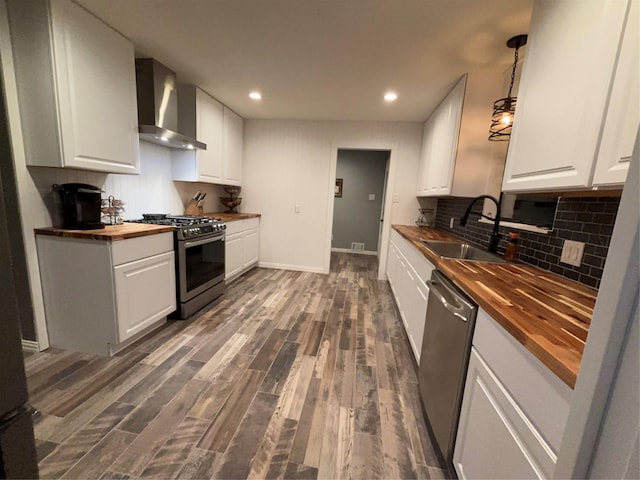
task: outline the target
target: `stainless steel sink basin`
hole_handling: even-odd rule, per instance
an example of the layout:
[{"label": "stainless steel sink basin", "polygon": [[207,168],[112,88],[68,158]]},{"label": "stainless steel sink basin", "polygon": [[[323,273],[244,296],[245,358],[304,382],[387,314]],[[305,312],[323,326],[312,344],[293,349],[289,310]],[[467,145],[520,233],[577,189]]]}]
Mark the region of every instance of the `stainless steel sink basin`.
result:
[{"label": "stainless steel sink basin", "polygon": [[442,258],[456,259],[497,263],[506,263],[505,260],[497,255],[481,249],[472,245],[466,243],[453,241],[440,241],[420,240],[424,245]]}]

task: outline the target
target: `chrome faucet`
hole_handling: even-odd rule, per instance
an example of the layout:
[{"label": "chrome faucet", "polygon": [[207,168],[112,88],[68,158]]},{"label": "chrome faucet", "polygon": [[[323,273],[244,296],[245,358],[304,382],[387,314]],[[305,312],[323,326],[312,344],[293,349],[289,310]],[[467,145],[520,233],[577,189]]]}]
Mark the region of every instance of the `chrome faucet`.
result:
[{"label": "chrome faucet", "polygon": [[[477,214],[494,222],[494,227],[492,235],[489,242],[488,251],[493,253],[497,253],[498,244],[501,238],[501,234],[499,234],[500,214],[501,208],[499,200],[489,195],[481,195],[474,198],[471,202],[460,220],[460,225],[465,226],[467,222],[468,218],[471,213]],[[471,210],[477,201],[485,198],[491,200],[495,203],[497,208],[495,218],[489,217],[480,212],[472,212]]]}]

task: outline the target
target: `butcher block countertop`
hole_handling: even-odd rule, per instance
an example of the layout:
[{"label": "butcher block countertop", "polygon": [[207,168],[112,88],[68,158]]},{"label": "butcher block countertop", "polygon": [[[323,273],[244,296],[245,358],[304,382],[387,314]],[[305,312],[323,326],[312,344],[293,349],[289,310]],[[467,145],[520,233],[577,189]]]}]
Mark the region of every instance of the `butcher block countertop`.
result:
[{"label": "butcher block countertop", "polygon": [[442,259],[420,243],[419,239],[434,240],[461,240],[452,235],[429,228],[393,225],[394,229],[411,242],[434,264],[518,341],[533,354],[570,387],[574,387],[581,360],[597,294],[594,289],[539,268],[522,263],[510,263],[504,264],[448,259]]},{"label": "butcher block countertop", "polygon": [[204,216],[211,217],[223,220],[223,221],[228,222],[253,218],[257,218],[261,217],[261,214],[245,213],[204,213]]},{"label": "butcher block countertop", "polygon": [[129,223],[125,223],[121,225],[107,225],[104,229],[84,230],[77,230],[63,229],[54,227],[38,228],[34,230],[36,234],[73,238],[100,240],[115,241],[168,232],[173,231],[172,227],[147,224]]}]

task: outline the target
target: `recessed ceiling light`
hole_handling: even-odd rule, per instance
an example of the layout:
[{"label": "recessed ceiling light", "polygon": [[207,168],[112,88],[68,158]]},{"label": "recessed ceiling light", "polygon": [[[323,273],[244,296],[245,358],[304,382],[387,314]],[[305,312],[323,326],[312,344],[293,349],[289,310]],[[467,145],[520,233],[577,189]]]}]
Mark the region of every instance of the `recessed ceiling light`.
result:
[{"label": "recessed ceiling light", "polygon": [[385,93],[384,98],[385,101],[387,102],[391,102],[395,101],[398,97],[398,95],[394,92],[390,92],[392,91]]},{"label": "recessed ceiling light", "polygon": [[250,98],[254,100],[260,100],[262,97],[261,93],[257,91],[252,91],[249,95]]}]

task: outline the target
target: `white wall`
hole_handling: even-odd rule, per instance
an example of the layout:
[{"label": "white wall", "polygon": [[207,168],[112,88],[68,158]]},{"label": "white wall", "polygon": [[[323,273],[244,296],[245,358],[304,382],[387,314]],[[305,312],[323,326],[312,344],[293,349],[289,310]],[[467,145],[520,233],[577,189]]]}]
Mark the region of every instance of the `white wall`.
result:
[{"label": "white wall", "polygon": [[[245,121],[244,146],[243,211],[261,213],[260,265],[323,272],[328,233],[331,227],[326,214],[333,204],[332,173],[333,153],[336,147],[377,148],[393,146],[392,158],[396,165],[395,182],[388,187],[396,197],[392,203],[390,224],[413,224],[419,215],[416,195],[416,178],[422,138],[422,125],[417,123],[257,120]],[[300,209],[300,213],[295,213],[296,204]]]}]

